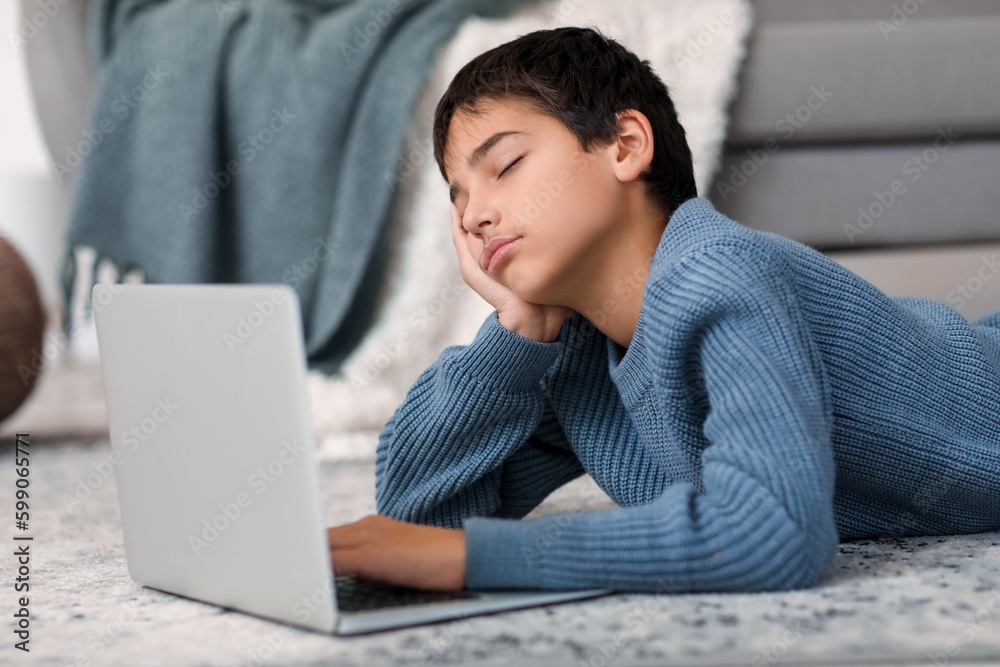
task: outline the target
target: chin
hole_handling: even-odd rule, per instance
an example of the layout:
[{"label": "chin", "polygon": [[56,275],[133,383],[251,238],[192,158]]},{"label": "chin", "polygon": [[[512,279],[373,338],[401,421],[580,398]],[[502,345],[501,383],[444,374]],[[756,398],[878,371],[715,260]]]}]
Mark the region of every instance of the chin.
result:
[{"label": "chin", "polygon": [[531,279],[526,281],[517,279],[507,280],[506,274],[503,281],[516,296],[527,302],[540,305],[557,305],[552,302],[553,286],[552,277],[546,274],[544,275],[532,274]]}]

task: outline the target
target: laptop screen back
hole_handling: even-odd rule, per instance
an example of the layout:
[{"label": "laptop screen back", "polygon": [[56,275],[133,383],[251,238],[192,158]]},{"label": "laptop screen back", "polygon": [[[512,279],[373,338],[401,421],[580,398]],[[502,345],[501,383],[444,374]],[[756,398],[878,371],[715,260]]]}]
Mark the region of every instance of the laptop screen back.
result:
[{"label": "laptop screen back", "polygon": [[297,295],[288,285],[220,285],[100,284],[93,287],[93,302],[108,408],[109,427],[128,569],[134,580],[146,586],[327,632],[332,631],[336,618],[332,598],[330,557],[323,517],[314,440],[307,393],[305,356]]}]

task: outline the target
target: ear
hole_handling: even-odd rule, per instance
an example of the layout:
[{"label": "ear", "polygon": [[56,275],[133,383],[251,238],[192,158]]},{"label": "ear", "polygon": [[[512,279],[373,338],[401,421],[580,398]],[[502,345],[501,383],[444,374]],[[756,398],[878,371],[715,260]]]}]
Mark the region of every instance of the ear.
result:
[{"label": "ear", "polygon": [[623,182],[635,180],[650,164],[654,153],[654,143],[651,125],[645,115],[634,109],[628,109],[618,113],[619,131],[613,151],[613,168],[618,179]]}]

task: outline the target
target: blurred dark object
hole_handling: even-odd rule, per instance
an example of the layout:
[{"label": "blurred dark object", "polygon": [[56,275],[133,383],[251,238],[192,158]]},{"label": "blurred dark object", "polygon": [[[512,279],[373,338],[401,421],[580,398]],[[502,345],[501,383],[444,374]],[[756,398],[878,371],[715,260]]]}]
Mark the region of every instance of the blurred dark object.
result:
[{"label": "blurred dark object", "polygon": [[13,245],[0,236],[0,372],[0,421],[4,420],[18,409],[32,391],[39,371],[32,364],[32,357],[38,355],[40,359],[45,325],[45,315],[35,280],[29,267]]}]

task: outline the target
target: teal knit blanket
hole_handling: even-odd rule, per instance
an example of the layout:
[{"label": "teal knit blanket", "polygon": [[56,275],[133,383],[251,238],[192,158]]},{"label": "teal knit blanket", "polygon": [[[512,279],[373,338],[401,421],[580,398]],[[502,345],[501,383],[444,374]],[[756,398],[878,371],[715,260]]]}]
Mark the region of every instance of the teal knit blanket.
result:
[{"label": "teal knit blanket", "polygon": [[[397,190],[413,148],[405,145],[412,108],[442,46],[467,16],[499,17],[527,0],[92,0],[87,8],[88,34],[96,80],[89,130],[55,167],[61,179],[76,171],[62,278],[67,334],[73,326],[69,310],[78,274],[74,247],[87,245],[96,251],[94,282],[101,259],[111,259],[123,275],[140,268],[147,283],[286,283],[299,293],[309,368],[334,374],[370,327],[385,268],[388,229]],[[430,147],[422,147],[423,159],[431,160]]]}]

